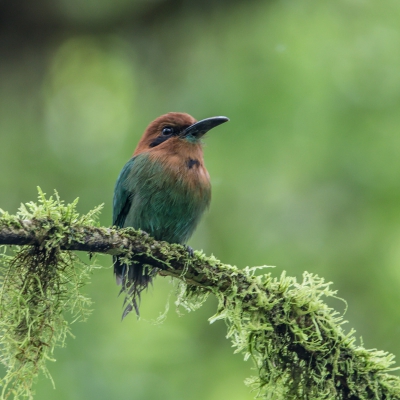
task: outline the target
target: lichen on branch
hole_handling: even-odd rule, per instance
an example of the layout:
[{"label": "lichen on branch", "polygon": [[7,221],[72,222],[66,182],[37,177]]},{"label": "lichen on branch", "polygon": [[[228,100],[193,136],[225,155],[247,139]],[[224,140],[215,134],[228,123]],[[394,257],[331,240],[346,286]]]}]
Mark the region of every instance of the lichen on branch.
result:
[{"label": "lichen on branch", "polygon": [[4,399],[11,393],[16,397],[32,397],[32,384],[40,370],[47,374],[46,360],[51,359],[54,347],[63,344],[70,328],[62,312],[69,311],[77,318],[86,318],[90,301],[79,292],[93,266],[80,264],[72,250],[123,255],[132,263],[139,262],[157,270],[160,275],[168,275],[180,279],[177,304],[188,309],[197,309],[210,293],[218,298],[218,310],[210,320],[224,319],[228,328],[228,336],[232,341],[236,351],[244,354],[245,359],[253,359],[257,374],[246,382],[257,390],[258,397],[266,399],[400,399],[400,378],[390,374],[393,370],[394,356],[382,351],[368,350],[357,344],[352,329],[347,334],[343,328],[343,317],[325,303],[325,298],[336,297],[331,285],[318,276],[305,272],[301,283],[283,273],[278,278],[268,272],[256,274],[257,268],[239,269],[196,251],[192,257],[183,246],[156,241],[143,232],[127,229],[101,228],[95,223],[100,207],[81,217],[76,211],[76,201],[66,206],[58,197],[46,199],[43,193],[39,191],[39,204],[27,203],[15,217],[3,212],[0,218],[0,245],[20,245],[12,256],[4,252],[1,258],[2,276],[0,298],[0,356],[8,371],[2,382]]}]

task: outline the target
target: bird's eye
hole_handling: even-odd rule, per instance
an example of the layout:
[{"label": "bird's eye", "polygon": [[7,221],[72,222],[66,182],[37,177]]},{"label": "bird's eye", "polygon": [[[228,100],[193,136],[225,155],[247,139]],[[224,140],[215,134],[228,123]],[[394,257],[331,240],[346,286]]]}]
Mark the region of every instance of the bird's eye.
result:
[{"label": "bird's eye", "polygon": [[173,134],[174,130],[172,127],[168,126],[167,126],[162,129],[162,135],[167,136]]}]

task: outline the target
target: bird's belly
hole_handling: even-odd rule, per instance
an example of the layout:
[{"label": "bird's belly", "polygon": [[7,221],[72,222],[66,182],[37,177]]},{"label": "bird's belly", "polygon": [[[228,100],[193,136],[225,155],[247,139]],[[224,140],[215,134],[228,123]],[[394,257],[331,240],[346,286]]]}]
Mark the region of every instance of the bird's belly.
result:
[{"label": "bird's belly", "polygon": [[201,216],[209,204],[211,195],[209,185],[205,186],[198,182],[195,184],[185,184],[185,180],[166,174],[160,175],[159,174],[139,178],[136,183],[131,206],[125,222],[124,226],[131,226],[137,229],[144,230],[157,240],[163,240],[173,243],[186,243],[196,227],[199,221]]}]

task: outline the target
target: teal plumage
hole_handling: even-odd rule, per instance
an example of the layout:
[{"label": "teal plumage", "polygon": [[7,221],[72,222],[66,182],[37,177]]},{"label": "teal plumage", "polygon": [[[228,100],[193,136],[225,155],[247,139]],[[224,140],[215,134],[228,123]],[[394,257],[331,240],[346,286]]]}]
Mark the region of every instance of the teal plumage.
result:
[{"label": "teal plumage", "polygon": [[[204,165],[201,138],[210,129],[228,120],[226,117],[215,117],[197,122],[191,115],[180,113],[169,113],[154,120],[147,128],[132,157],[122,169],[115,185],[113,207],[113,225],[120,227],[131,227],[143,230],[156,239],[174,243],[185,244],[194,231],[202,215],[209,205],[211,197],[211,187],[208,173]],[[127,292],[128,304],[123,313],[123,317],[134,308],[139,316],[138,301],[141,293],[151,282],[152,276],[144,265],[133,264],[128,267],[116,256],[114,262],[114,269],[117,279],[117,283],[122,284],[122,290]]]}]

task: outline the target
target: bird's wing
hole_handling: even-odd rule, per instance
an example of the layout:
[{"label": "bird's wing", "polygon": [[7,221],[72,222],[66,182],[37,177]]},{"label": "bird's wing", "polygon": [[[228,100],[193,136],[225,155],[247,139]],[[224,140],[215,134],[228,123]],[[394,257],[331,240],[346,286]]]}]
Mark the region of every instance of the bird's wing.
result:
[{"label": "bird's wing", "polygon": [[[117,284],[123,286],[120,292],[126,292],[126,298],[124,304],[127,303],[122,318],[124,318],[134,308],[139,317],[139,309],[140,293],[152,282],[152,276],[147,269],[143,269],[143,265],[138,265],[127,267],[126,262],[122,261],[118,255],[113,257],[114,270]],[[135,156],[125,164],[120,173],[117,180],[114,191],[113,208],[113,225],[119,227],[123,227],[127,216],[131,207],[133,192],[127,189],[126,183],[135,161]]]},{"label": "bird's wing", "polygon": [[132,192],[127,190],[126,185],[126,181],[131,171],[134,164],[135,157],[133,157],[125,164],[120,173],[116,182],[114,191],[113,208],[113,225],[119,227],[123,227],[127,216],[131,206],[132,200]]}]

